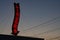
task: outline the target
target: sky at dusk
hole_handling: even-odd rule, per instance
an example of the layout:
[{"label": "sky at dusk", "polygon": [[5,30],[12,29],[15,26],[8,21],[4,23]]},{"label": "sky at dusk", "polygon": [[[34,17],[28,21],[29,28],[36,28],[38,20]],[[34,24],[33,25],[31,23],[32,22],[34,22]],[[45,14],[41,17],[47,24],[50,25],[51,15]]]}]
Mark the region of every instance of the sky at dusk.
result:
[{"label": "sky at dusk", "polygon": [[[0,0],[0,34],[6,34],[11,35],[12,29],[12,25],[14,17],[14,2],[19,3],[20,7],[20,12],[21,16],[20,14],[20,19],[18,27],[18,30],[21,32],[17,35],[20,36],[28,36],[41,38],[45,38],[46,40],[50,40],[48,39],[52,40],[51,39],[56,37],[60,37],[60,0]],[[60,38],[56,38],[57,40]],[[53,40],[55,40],[54,38]]]}]

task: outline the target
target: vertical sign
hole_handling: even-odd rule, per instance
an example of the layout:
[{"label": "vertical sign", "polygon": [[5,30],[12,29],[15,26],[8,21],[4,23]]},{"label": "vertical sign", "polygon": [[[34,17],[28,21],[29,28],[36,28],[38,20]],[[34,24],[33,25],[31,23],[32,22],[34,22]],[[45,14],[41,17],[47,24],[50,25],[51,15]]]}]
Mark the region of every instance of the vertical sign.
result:
[{"label": "vertical sign", "polygon": [[14,3],[14,9],[15,13],[13,22],[12,27],[12,34],[16,36],[19,32],[18,30],[18,26],[20,15],[20,8],[19,3]]}]

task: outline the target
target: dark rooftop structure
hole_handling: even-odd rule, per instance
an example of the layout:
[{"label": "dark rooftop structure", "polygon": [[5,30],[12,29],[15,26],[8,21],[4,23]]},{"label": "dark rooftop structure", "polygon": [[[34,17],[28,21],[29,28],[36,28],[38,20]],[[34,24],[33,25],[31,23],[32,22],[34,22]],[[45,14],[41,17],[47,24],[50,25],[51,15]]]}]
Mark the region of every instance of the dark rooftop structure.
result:
[{"label": "dark rooftop structure", "polygon": [[42,38],[38,38],[30,37],[20,36],[16,36],[8,35],[0,34],[0,40],[45,40]]}]

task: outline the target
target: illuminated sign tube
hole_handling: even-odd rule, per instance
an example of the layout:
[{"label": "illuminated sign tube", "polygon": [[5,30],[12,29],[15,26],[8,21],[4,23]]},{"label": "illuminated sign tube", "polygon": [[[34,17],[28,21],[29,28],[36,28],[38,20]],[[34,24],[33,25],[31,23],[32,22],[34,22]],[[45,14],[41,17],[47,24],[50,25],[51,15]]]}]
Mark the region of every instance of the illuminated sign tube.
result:
[{"label": "illuminated sign tube", "polygon": [[14,9],[15,13],[13,22],[12,27],[12,34],[16,36],[19,32],[18,30],[18,26],[20,15],[20,8],[19,3],[14,3]]}]

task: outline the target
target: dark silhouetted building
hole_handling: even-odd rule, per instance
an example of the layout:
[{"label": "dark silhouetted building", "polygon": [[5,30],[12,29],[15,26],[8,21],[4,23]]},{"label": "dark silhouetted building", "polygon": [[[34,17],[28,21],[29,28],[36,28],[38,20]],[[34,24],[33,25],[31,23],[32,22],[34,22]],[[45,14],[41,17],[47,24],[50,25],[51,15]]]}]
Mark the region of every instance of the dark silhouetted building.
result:
[{"label": "dark silhouetted building", "polygon": [[38,38],[28,37],[22,36],[18,36],[6,35],[0,34],[0,40],[45,40],[42,38]]}]

